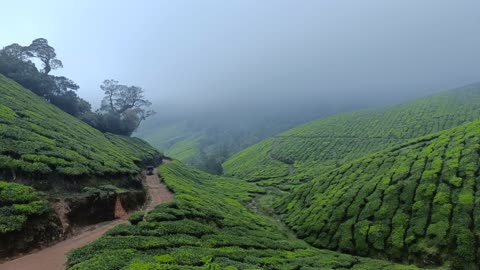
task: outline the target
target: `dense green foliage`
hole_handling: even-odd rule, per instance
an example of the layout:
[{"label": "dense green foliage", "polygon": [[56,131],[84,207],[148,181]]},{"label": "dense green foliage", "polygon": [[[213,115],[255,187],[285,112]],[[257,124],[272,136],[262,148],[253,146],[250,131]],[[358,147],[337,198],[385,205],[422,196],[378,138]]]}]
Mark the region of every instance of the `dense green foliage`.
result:
[{"label": "dense green foliage", "polygon": [[140,166],[143,160],[151,160],[157,158],[161,155],[143,140],[108,134],[103,134],[74,117],[67,114],[11,80],[0,75],[0,173],[11,176],[11,170],[34,177],[45,175],[56,175],[81,177],[88,176],[106,176],[124,174],[136,174],[141,170]]},{"label": "dense green foliage", "polygon": [[47,215],[51,210],[48,202],[39,198],[39,196],[33,188],[19,184],[0,181],[0,238],[5,234],[14,232],[18,232],[24,229],[29,221],[30,221],[34,218]]},{"label": "dense green foliage", "polygon": [[[78,116],[90,111],[91,105],[86,101],[77,96],[75,91],[79,89],[78,85],[66,77],[50,75],[49,72],[53,69],[64,67],[62,62],[56,58],[56,53],[54,48],[49,45],[46,39],[40,38],[33,41],[31,45],[27,46],[22,46],[15,43],[7,46],[0,50],[0,73],[16,81],[16,82],[52,103],[66,112],[73,115]],[[32,59],[42,63],[43,69],[38,70]]]},{"label": "dense green foliage", "polygon": [[105,80],[100,87],[104,93],[100,108],[96,113],[90,113],[87,117],[83,117],[87,122],[100,131],[129,136],[135,131],[143,120],[156,113],[152,110],[147,110],[147,107],[151,106],[151,102],[144,97],[144,90],[137,86],[130,86],[119,84],[119,82],[114,80]]},{"label": "dense green foliage", "polygon": [[438,265],[448,261],[460,269],[476,269],[479,264],[480,244],[480,189],[478,185],[480,178],[480,120],[461,126],[415,139],[389,149],[365,157],[318,176],[308,183],[301,186],[282,200],[279,208],[282,213],[286,213],[285,221],[299,236],[315,246],[362,255],[366,255],[429,265]]},{"label": "dense green foliage", "polygon": [[[155,159],[159,161],[162,156],[159,152],[145,141],[141,139],[134,137],[129,137],[106,133],[105,137],[113,144],[126,156],[128,156],[133,159],[136,164],[140,164],[144,161],[149,162]],[[154,165],[149,163],[148,165]]]},{"label": "dense green foliage", "polygon": [[[105,94],[101,109],[95,113],[91,109],[91,104],[77,95],[75,91],[79,89],[78,85],[66,77],[50,75],[49,72],[55,69],[63,67],[63,63],[56,57],[55,49],[49,45],[47,40],[43,38],[37,38],[28,46],[22,46],[15,43],[0,49],[0,74],[12,79],[24,87],[66,112],[82,120],[100,131],[129,136],[138,128],[140,123],[155,112],[144,109],[152,104],[144,98],[142,87],[121,85],[117,81],[109,80],[105,81],[101,88]],[[32,60],[38,60],[42,65],[43,69],[38,69]]]},{"label": "dense green foliage", "polygon": [[141,211],[131,214],[128,218],[129,222],[133,225],[135,225],[144,220],[145,213]]},{"label": "dense green foliage", "polygon": [[253,193],[264,192],[258,187],[236,179],[212,176],[188,167],[176,161],[160,167],[160,171],[167,184],[176,194],[174,202],[160,205],[147,214],[144,221],[134,220],[135,225],[121,224],[95,242],[68,254],[68,265],[71,270],[146,269],[411,269],[415,268],[375,260],[356,257],[312,248],[300,240],[289,238],[266,218],[251,212],[244,204],[250,201]]},{"label": "dense green foliage", "polygon": [[466,122],[475,120],[480,118],[480,85],[472,85],[465,87],[444,92],[400,105],[379,109],[373,109],[356,112],[344,113],[314,121],[287,131],[244,150],[238,153],[224,163],[224,172],[229,175],[252,179],[268,178],[288,175],[288,167],[280,163],[294,163],[296,172],[313,175],[317,172],[310,173],[306,172],[313,168],[317,171],[319,166],[325,169],[337,167],[344,163],[410,139],[459,125]]}]

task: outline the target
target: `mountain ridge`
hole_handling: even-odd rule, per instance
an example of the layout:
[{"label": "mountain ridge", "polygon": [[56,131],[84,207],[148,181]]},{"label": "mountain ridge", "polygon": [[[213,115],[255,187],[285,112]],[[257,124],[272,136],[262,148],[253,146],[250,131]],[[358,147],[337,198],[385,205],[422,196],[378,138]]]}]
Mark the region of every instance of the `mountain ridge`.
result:
[{"label": "mountain ridge", "polygon": [[288,164],[293,164],[299,174],[305,173],[310,176],[315,173],[308,172],[314,167],[330,169],[349,161],[362,156],[410,139],[479,119],[480,115],[480,82],[470,85],[445,91],[397,105],[381,108],[375,108],[343,113],[315,120],[286,131],[239,152],[223,163],[225,175],[251,179],[266,179],[274,177],[283,177],[288,175]]}]

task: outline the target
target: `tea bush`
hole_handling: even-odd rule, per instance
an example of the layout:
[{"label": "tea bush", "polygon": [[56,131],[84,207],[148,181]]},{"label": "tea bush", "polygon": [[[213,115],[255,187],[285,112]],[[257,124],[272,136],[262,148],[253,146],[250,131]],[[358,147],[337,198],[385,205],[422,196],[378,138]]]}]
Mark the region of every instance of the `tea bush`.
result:
[{"label": "tea bush", "polygon": [[[324,172],[330,169],[338,167],[345,163],[394,145],[414,138],[460,125],[467,122],[480,119],[480,84],[476,84],[415,100],[404,104],[378,109],[370,109],[361,111],[344,113],[316,120],[289,130],[243,150],[228,159],[223,165],[225,174],[259,182],[264,185],[272,185],[290,188],[289,184],[297,184],[310,180],[309,176],[317,175],[319,171]],[[295,176],[286,177],[289,173],[289,169],[286,163],[293,163],[295,168]]]},{"label": "tea bush", "polygon": [[144,221],[143,220],[145,213],[141,211],[131,214],[128,218],[129,222],[133,225],[135,225],[139,223],[140,221]]},{"label": "tea bush", "polygon": [[158,206],[148,213],[145,219],[134,225],[124,224],[115,227],[98,240],[82,248],[75,250],[68,255],[68,269],[82,270],[111,269],[301,269],[415,269],[415,267],[394,264],[387,262],[363,258],[312,248],[303,241],[288,238],[279,228],[268,219],[250,211],[244,204],[250,201],[253,195],[265,190],[254,185],[238,179],[213,176],[186,166],[177,161],[170,164],[162,165],[159,171],[168,187],[175,192],[175,201]]},{"label": "tea bush", "polygon": [[40,198],[38,193],[31,187],[15,183],[11,183],[0,181],[0,239],[3,234],[14,232],[18,232],[24,229],[30,220],[39,217],[46,216],[51,210],[49,203],[47,201]]},{"label": "tea bush", "polygon": [[478,182],[480,178],[480,120],[413,140],[381,152],[375,153],[319,175],[309,182],[298,187],[279,202],[278,210],[285,215],[285,221],[298,235],[316,247],[332,249],[366,256],[381,257],[424,265],[441,265],[448,262],[459,269],[473,269],[480,264],[477,254],[480,250],[480,225],[478,216],[480,212],[480,202]]},{"label": "tea bush", "polygon": [[161,159],[161,154],[143,140],[110,134],[104,134],[92,128],[83,122],[57,108],[13,81],[1,75],[0,77],[0,174],[10,176],[12,170],[33,177],[56,175],[74,177],[104,176],[136,174],[141,171],[142,162]]}]

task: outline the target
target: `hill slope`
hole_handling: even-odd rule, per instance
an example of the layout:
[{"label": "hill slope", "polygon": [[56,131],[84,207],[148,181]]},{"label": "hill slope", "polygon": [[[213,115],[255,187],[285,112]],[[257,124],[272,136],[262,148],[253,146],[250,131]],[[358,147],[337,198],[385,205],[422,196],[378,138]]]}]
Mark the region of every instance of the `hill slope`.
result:
[{"label": "hill slope", "polygon": [[388,262],[363,258],[312,248],[299,239],[289,238],[268,219],[253,213],[244,204],[251,200],[252,193],[263,192],[259,188],[242,180],[213,176],[188,167],[177,161],[160,167],[160,172],[166,183],[175,193],[175,202],[158,206],[136,225],[119,225],[97,241],[83,248],[76,250],[69,255],[69,269],[75,270],[88,269],[200,269],[357,269],[414,269],[415,267],[398,265]]},{"label": "hill slope", "polygon": [[168,156],[175,158],[184,162],[190,159],[198,153],[198,147],[199,141],[202,137],[201,132],[193,133],[189,133],[183,123],[174,123],[176,124],[162,125],[155,129],[151,128],[146,131],[140,132],[138,135],[160,150]]},{"label": "hill slope", "polygon": [[162,155],[147,143],[140,139],[102,133],[61,110],[0,74],[0,181],[18,182],[30,185],[44,192],[36,192],[33,188],[15,183],[0,182],[0,258],[15,255],[19,252],[25,252],[37,247],[48,245],[53,241],[61,240],[75,228],[115,218],[114,212],[117,201],[128,211],[141,206],[146,198],[138,177],[145,162],[154,163],[160,160]]},{"label": "hill slope", "polygon": [[187,110],[183,107],[177,108],[161,108],[162,114],[155,115],[142,123],[136,135],[144,139],[169,156],[180,160],[201,170],[217,175],[222,174],[221,164],[228,158],[239,151],[266,138],[310,120],[329,113],[333,113],[331,108],[317,106],[313,109],[304,108],[296,110],[285,110],[279,107],[271,108],[259,108],[255,111],[251,106],[247,109],[243,107],[240,112],[233,108],[229,108],[228,112],[218,113],[218,107],[211,112],[200,110]]},{"label": "hill slope", "polygon": [[0,75],[0,175],[7,179],[11,179],[20,176],[24,178],[39,178],[43,176],[59,176],[65,178],[81,178],[93,176],[107,177],[140,173],[142,161],[158,159],[161,154],[145,142],[139,139],[118,136],[111,134],[103,134],[74,117],[67,114],[6,77]]},{"label": "hill slope", "polygon": [[480,261],[480,190],[479,186],[480,142],[480,120],[464,125],[422,137],[383,151],[365,157],[318,176],[313,180],[301,186],[281,201],[279,211],[286,214],[285,220],[299,236],[315,246],[375,257],[387,257],[392,259],[429,265],[438,265],[450,260],[457,269],[476,269]]},{"label": "hill slope", "polygon": [[480,118],[480,83],[444,92],[400,105],[384,108],[345,113],[317,120],[287,131],[263,141],[236,154],[223,164],[225,174],[244,178],[257,179],[286,176],[289,171],[287,164],[294,164],[296,172],[304,172],[316,168],[314,173],[336,167],[344,163],[393,145],[417,137],[463,124]]}]

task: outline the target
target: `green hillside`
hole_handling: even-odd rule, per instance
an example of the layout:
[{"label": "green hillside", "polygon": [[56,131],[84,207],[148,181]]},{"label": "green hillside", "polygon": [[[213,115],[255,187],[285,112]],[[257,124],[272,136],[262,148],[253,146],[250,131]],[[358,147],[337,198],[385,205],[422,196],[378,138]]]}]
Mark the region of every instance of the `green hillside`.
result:
[{"label": "green hillside", "polygon": [[254,193],[263,192],[258,187],[236,179],[213,176],[191,168],[177,161],[160,167],[160,172],[166,183],[176,194],[174,202],[158,206],[136,225],[119,225],[95,242],[70,253],[68,263],[68,270],[93,269],[213,269],[414,269],[414,267],[393,264],[388,262],[363,258],[312,248],[303,242],[294,238],[289,238],[287,233],[279,229],[271,220],[251,212],[245,205],[251,200]]},{"label": "green hillside", "polygon": [[480,120],[461,126],[425,136],[362,158],[320,175],[308,183],[301,186],[281,201],[279,209],[285,215],[285,221],[299,236],[315,246],[352,253],[359,255],[386,258],[427,265],[440,265],[447,260],[460,269],[477,269],[480,261],[480,190],[478,185],[480,173]]},{"label": "green hillside", "polygon": [[39,178],[43,176],[56,176],[79,179],[93,176],[106,177],[138,174],[141,169],[142,161],[158,159],[161,154],[145,142],[139,139],[125,137],[109,134],[104,134],[92,128],[74,117],[67,114],[21,86],[0,74],[0,175],[5,179],[12,179],[14,174],[26,178]]},{"label": "green hillside", "polygon": [[299,110],[294,113],[290,110],[284,110],[279,108],[271,109],[260,108],[246,112],[231,111],[222,113],[217,112],[213,113],[199,111],[186,113],[184,108],[162,108],[163,113],[155,116],[142,123],[135,135],[144,139],[168,156],[179,160],[198,169],[217,175],[223,174],[222,165],[227,159],[236,153],[269,137],[317,117],[329,113],[331,109],[318,107],[314,110]]},{"label": "green hillside", "polygon": [[316,171],[306,174],[315,175],[319,171],[323,171],[337,167],[344,163],[407,140],[452,127],[480,118],[480,83],[444,92],[403,104],[386,108],[366,110],[356,112],[344,113],[310,122],[263,141],[236,154],[223,164],[225,174],[253,180],[285,176],[289,174],[288,164],[292,164],[297,175],[312,169]]},{"label": "green hillside", "polygon": [[198,147],[199,141],[202,137],[200,133],[196,134],[191,134],[185,130],[185,128],[182,123],[178,123],[170,125],[164,125],[160,128],[147,130],[139,133],[139,136],[146,140],[153,146],[160,150],[168,156],[183,161],[187,161],[198,153]]}]

